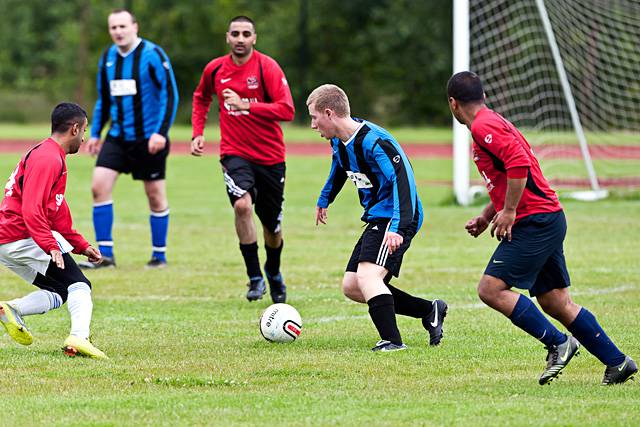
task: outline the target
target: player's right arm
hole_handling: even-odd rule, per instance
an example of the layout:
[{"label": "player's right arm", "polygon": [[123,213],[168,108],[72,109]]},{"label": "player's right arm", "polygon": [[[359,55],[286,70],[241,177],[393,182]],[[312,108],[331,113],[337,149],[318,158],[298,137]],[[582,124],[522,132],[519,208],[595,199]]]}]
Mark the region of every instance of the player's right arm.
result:
[{"label": "player's right arm", "polygon": [[87,149],[91,155],[96,155],[100,150],[101,144],[100,139],[100,135],[104,125],[108,122],[110,117],[111,97],[106,65],[109,48],[103,54],[99,61],[96,81],[98,97],[94,109],[91,130],[91,135],[87,145]]},{"label": "player's right arm", "polygon": [[192,102],[192,131],[191,154],[195,156],[201,156],[204,151],[204,129],[206,124],[207,118],[215,88],[213,74],[216,64],[215,60],[209,63],[204,69],[199,83],[193,95]]},{"label": "player's right arm", "polygon": [[328,207],[333,201],[344,185],[346,181],[347,175],[343,168],[339,164],[336,153],[333,153],[332,162],[328,178],[319,196],[316,207],[316,226],[320,223],[326,224]]}]

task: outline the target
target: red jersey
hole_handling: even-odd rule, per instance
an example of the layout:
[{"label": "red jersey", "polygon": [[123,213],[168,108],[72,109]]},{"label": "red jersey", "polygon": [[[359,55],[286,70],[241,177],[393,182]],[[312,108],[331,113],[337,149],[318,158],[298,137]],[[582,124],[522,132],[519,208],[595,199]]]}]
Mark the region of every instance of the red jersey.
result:
[{"label": "red jersey", "polygon": [[[245,64],[237,65],[233,62],[231,54],[212,60],[205,68],[198,86],[193,96],[192,122],[193,137],[203,135],[205,125],[213,94],[217,94],[219,103],[221,140],[220,145],[220,156],[234,155],[262,165],[269,165],[285,162],[285,149],[282,130],[278,121],[293,121],[295,111],[291,94],[285,75],[275,60],[255,50]],[[227,88],[233,90],[245,101],[250,103],[250,111],[233,111],[224,102],[222,91]]]},{"label": "red jersey", "polygon": [[52,233],[52,229],[61,234],[74,248],[73,252],[80,254],[89,247],[89,243],[77,232],[72,227],[72,220],[69,208],[64,197],[67,179],[66,154],[54,139],[48,138],[27,152],[11,175],[5,187],[5,196],[0,205],[0,244],[31,238],[47,253],[60,248]]},{"label": "red jersey", "polygon": [[471,126],[471,132],[473,139],[473,159],[486,185],[492,203],[497,211],[503,210],[504,206],[507,187],[507,170],[514,168],[528,168],[526,185],[516,210],[516,220],[532,214],[554,212],[562,209],[555,192],[549,185],[543,175],[538,162],[530,145],[516,127],[500,115],[488,108],[483,108],[477,114]]}]

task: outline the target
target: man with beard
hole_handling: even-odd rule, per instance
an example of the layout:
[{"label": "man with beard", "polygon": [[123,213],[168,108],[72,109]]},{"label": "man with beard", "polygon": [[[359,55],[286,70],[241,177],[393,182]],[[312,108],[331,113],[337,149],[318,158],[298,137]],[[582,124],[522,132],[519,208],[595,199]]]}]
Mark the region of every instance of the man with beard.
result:
[{"label": "man with beard", "polygon": [[294,117],[294,105],[285,75],[274,59],[253,49],[257,38],[254,21],[245,16],[237,16],[230,21],[226,39],[231,49],[230,54],[214,59],[206,65],[199,84],[193,96],[192,125],[193,129],[191,151],[194,156],[202,156],[204,146],[204,129],[213,94],[217,95],[220,108],[220,160],[229,198],[234,210],[236,231],[249,280],[246,298],[250,301],[260,300],[267,290],[259,262],[256,227],[253,218],[253,207],[262,224],[266,254],[264,270],[270,286],[272,302],[281,303],[286,301],[286,288],[280,269],[280,262],[283,243],[281,224],[285,174],[285,149],[280,121],[291,121]]}]

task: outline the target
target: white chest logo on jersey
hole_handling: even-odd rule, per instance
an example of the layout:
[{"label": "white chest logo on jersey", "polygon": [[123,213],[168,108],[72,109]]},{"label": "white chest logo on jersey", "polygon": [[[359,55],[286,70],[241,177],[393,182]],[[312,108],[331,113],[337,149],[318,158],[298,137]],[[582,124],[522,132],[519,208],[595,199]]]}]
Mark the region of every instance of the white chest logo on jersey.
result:
[{"label": "white chest logo on jersey", "polygon": [[168,70],[170,69],[170,66],[168,62],[167,61],[163,61],[165,62],[162,62],[163,67]]},{"label": "white chest logo on jersey", "polygon": [[56,206],[59,208],[63,202],[64,200],[64,195],[62,194],[56,194],[55,198],[56,200]]},{"label": "white chest logo on jersey", "polygon": [[220,81],[221,84],[224,84],[230,81],[232,79],[230,78],[221,78]]},{"label": "white chest logo on jersey", "polygon": [[347,171],[346,172],[349,178],[353,181],[357,188],[372,188],[373,186],[368,178],[365,174],[357,172]]},{"label": "white chest logo on jersey", "polygon": [[137,90],[136,81],[133,79],[123,79],[119,80],[110,80],[110,93],[112,97],[120,96],[137,95]]},{"label": "white chest logo on jersey", "polygon": [[487,144],[491,144],[492,142],[492,134],[489,134],[485,136],[484,141]]},{"label": "white chest logo on jersey", "polygon": [[397,156],[394,156],[392,160],[393,160],[393,162],[397,164],[399,163],[401,159],[400,155],[395,155]]},{"label": "white chest logo on jersey", "polygon": [[248,89],[258,89],[259,85],[257,77],[253,76],[251,76],[247,78],[247,85]]}]

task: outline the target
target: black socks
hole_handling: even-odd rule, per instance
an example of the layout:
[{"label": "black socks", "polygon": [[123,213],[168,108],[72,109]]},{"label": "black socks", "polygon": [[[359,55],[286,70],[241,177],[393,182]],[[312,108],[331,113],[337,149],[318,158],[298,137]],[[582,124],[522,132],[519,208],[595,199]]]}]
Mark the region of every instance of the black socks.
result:
[{"label": "black socks", "polygon": [[394,296],[387,294],[382,294],[371,298],[368,302],[370,316],[379,333],[381,339],[389,341],[394,344],[401,345],[402,341],[396,322],[394,307]]}]

